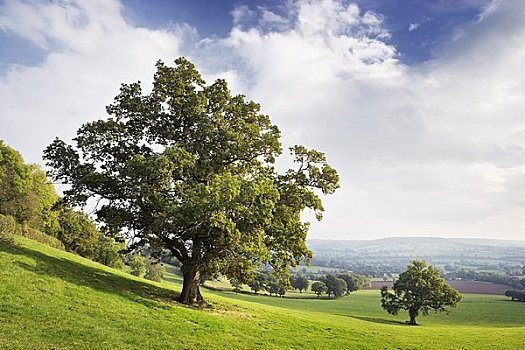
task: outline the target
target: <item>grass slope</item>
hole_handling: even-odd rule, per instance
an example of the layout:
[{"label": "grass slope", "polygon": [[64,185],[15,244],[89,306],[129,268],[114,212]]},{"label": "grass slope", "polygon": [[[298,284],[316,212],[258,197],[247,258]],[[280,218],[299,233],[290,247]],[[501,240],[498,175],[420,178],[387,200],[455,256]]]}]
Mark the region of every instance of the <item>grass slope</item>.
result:
[{"label": "grass slope", "polygon": [[18,238],[18,246],[0,245],[0,348],[7,349],[292,349],[520,349],[525,342],[525,304],[512,303],[499,296],[468,296],[450,316],[443,315],[421,318],[422,327],[410,327],[401,323],[407,316],[393,317],[388,316],[379,308],[377,292],[362,292],[337,300],[296,300],[209,292],[205,294],[213,306],[203,310],[183,306],[173,302],[180,288],[177,279],[172,276],[172,282],[155,283],[143,280],[23,238]]}]

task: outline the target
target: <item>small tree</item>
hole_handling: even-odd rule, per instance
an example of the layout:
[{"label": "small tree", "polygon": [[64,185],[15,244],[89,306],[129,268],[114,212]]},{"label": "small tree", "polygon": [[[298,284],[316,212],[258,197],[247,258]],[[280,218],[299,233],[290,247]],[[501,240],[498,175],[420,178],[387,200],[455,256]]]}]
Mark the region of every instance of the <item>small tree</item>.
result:
[{"label": "small tree", "polygon": [[368,279],[364,276],[352,273],[346,273],[338,275],[338,279],[339,278],[343,279],[346,283],[347,288],[346,292],[349,293],[360,289],[367,285],[368,281]]},{"label": "small tree", "polygon": [[299,274],[297,275],[292,275],[290,279],[290,283],[293,288],[299,290],[301,294],[303,290],[307,290],[309,286],[309,281],[307,277],[303,275]]},{"label": "small tree", "polygon": [[284,284],[281,283],[279,286],[278,292],[277,292],[280,297],[283,297],[284,296],[286,292],[286,288]]},{"label": "small tree", "polygon": [[324,282],[327,288],[327,292],[328,296],[332,295],[335,297],[334,298],[342,296],[347,290],[347,286],[346,282],[342,279],[330,274],[328,274],[323,278],[323,282]]},{"label": "small tree", "polygon": [[57,214],[53,207],[57,201],[58,197],[53,186],[46,176],[46,173],[37,166],[25,163],[19,152],[8,146],[0,139],[0,214],[7,216],[12,216],[18,224],[23,224],[51,235],[55,235],[58,228]]},{"label": "small tree", "polygon": [[130,266],[131,270],[131,274],[137,276],[142,277],[145,275],[146,271],[146,263],[144,257],[143,257],[138,253],[132,253],[128,258],[128,265]]},{"label": "small tree", "polygon": [[327,287],[324,282],[320,281],[316,281],[312,283],[311,289],[318,297],[319,298],[321,294],[326,293],[327,293],[328,290]]},{"label": "small tree", "polygon": [[505,292],[505,296],[510,297],[512,301],[516,301],[525,302],[525,291],[521,290],[508,290],[506,291]]},{"label": "small tree", "polygon": [[162,263],[150,257],[149,257],[145,259],[146,274],[145,272],[144,278],[154,281],[160,282],[164,276],[165,268],[162,264]]},{"label": "small tree", "polygon": [[125,242],[116,242],[113,238],[102,235],[100,235],[98,243],[96,247],[94,260],[103,264],[110,267],[117,268],[122,268],[123,266],[122,254],[121,253],[125,248]]},{"label": "small tree", "polygon": [[269,273],[271,274],[267,274],[266,279],[265,289],[271,296],[272,294],[279,295],[284,295],[286,290],[286,288],[285,284],[281,280],[278,275],[274,273]]},{"label": "small tree", "polygon": [[256,295],[260,290],[264,290],[267,282],[267,275],[264,273],[256,273],[254,277],[248,284],[251,289]]},{"label": "small tree", "polygon": [[80,255],[87,258],[92,259],[95,257],[97,245],[99,242],[100,233],[95,224],[85,213],[76,211],[66,207],[60,209],[58,217],[60,229],[58,231],[56,237],[63,243],[66,250]]},{"label": "small tree", "polygon": [[234,292],[237,293],[241,291],[242,289],[242,282],[236,279],[230,279],[229,283],[233,288]]},{"label": "small tree", "polygon": [[390,314],[397,315],[400,310],[406,310],[410,318],[407,324],[416,325],[416,318],[420,312],[424,315],[428,315],[429,311],[433,310],[437,312],[447,311],[446,307],[456,307],[458,303],[462,298],[461,294],[451,287],[444,279],[440,277],[440,271],[436,268],[423,261],[413,260],[406,271],[400,274],[398,279],[394,282],[393,289],[393,293],[389,292],[387,287],[383,286],[381,290],[381,303],[383,308]]}]

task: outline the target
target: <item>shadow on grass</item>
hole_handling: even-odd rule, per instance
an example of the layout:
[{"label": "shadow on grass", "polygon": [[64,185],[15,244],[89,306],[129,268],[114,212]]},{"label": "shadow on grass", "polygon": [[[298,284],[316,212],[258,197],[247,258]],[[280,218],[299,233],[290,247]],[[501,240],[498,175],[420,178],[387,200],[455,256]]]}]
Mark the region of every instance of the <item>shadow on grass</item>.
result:
[{"label": "shadow on grass", "polygon": [[50,256],[37,251],[20,246],[1,244],[0,251],[35,259],[36,265],[29,264],[22,262],[17,262],[17,265],[33,273],[55,277],[78,286],[87,287],[106,293],[116,294],[120,296],[142,304],[150,308],[169,308],[169,304],[183,305],[176,302],[180,294],[175,291],[123,277],[103,270],[88,266],[66,259]]},{"label": "shadow on grass", "polygon": [[407,323],[401,321],[391,320],[374,317],[360,316],[351,315],[347,315],[345,316],[349,317],[369,322],[377,323],[381,324],[385,324],[401,326],[407,326]]}]

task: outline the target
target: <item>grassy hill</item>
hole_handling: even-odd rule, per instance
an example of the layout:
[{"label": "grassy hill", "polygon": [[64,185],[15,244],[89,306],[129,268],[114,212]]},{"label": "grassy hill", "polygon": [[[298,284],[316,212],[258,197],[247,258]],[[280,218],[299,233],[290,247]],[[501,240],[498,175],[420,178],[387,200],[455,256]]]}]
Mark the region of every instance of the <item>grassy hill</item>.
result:
[{"label": "grassy hill", "polygon": [[434,315],[420,319],[422,326],[412,327],[402,324],[407,316],[391,317],[380,309],[377,291],[360,292],[337,300],[299,300],[208,292],[204,296],[212,303],[209,308],[201,309],[183,306],[173,301],[181,288],[176,277],[170,275],[170,280],[162,283],[150,282],[23,238],[18,238],[17,247],[0,243],[0,349],[309,349],[520,349],[525,342],[525,304],[512,303],[502,296],[465,295],[465,299],[451,315]]}]

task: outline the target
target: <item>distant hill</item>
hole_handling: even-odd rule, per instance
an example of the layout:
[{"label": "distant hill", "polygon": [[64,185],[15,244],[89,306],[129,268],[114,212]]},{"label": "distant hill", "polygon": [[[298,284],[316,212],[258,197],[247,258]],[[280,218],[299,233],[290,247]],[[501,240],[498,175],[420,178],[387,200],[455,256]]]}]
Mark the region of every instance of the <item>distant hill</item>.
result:
[{"label": "distant hill", "polygon": [[345,250],[349,249],[354,250],[376,248],[386,248],[391,249],[396,247],[415,248],[413,249],[421,248],[425,249],[430,248],[450,249],[467,248],[486,246],[501,247],[525,247],[525,240],[521,241],[517,240],[502,240],[474,238],[452,238],[430,237],[390,237],[381,239],[367,240],[333,240],[313,239],[307,240],[308,247],[314,250],[318,249]]},{"label": "distant hill", "polygon": [[500,273],[510,276],[517,274],[521,274],[525,265],[525,241],[519,241],[466,238],[416,237],[391,237],[373,240],[322,240],[314,239],[306,241],[308,246],[314,253],[313,265],[350,270],[379,278],[385,274],[395,274],[401,272],[411,260],[421,259],[439,267],[448,272],[456,272],[464,270],[493,273]]}]

